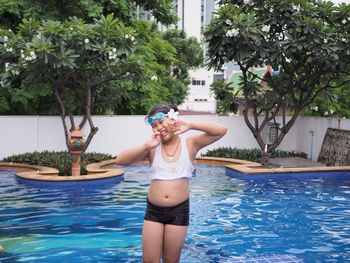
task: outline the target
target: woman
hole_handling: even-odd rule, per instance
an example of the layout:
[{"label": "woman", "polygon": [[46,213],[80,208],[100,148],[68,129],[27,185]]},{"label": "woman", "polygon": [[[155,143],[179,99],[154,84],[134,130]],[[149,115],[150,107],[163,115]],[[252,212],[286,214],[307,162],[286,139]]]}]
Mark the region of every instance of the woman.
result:
[{"label": "woman", "polygon": [[[116,159],[117,164],[122,165],[128,165],[148,158],[151,164],[152,172],[150,176],[151,181],[147,198],[147,207],[144,222],[142,236],[143,262],[160,262],[161,257],[165,263],[175,262],[179,262],[181,252],[187,232],[189,223],[189,181],[194,171],[192,164],[198,151],[204,147],[216,141],[225,135],[227,128],[219,124],[200,122],[193,122],[177,119],[178,110],[177,107],[168,105],[156,105],[150,110],[146,119],[151,126],[153,131],[152,136],[143,144],[123,152]],[[190,130],[196,130],[201,132],[199,134],[183,138],[179,135]]]}]

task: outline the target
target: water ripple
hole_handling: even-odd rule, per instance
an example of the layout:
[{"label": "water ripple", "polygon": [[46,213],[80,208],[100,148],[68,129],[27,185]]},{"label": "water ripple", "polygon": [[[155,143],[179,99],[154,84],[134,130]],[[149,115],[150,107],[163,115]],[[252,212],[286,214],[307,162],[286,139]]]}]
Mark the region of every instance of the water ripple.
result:
[{"label": "water ripple", "polygon": [[[197,165],[197,176],[191,181],[191,217],[190,226],[182,257],[182,262],[227,262],[238,257],[250,257],[291,254],[307,262],[350,262],[350,191],[350,180],[348,176],[316,175],[295,177],[290,175],[269,177],[262,176],[245,178],[232,176],[222,168],[205,165]],[[128,167],[123,182],[105,185],[81,184],[76,187],[45,187],[20,181],[11,174],[0,172],[0,243],[6,248],[0,257],[0,262],[141,262],[141,241],[142,225],[146,202],[149,168],[144,166]]]}]

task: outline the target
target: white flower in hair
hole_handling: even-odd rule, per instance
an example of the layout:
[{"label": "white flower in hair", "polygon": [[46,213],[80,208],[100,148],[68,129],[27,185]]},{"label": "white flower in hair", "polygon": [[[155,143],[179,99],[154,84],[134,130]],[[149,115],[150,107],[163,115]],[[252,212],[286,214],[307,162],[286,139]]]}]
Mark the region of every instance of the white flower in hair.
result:
[{"label": "white flower in hair", "polygon": [[175,109],[170,109],[170,110],[167,114],[170,119],[172,119],[176,120],[179,114],[179,112],[174,110]]}]

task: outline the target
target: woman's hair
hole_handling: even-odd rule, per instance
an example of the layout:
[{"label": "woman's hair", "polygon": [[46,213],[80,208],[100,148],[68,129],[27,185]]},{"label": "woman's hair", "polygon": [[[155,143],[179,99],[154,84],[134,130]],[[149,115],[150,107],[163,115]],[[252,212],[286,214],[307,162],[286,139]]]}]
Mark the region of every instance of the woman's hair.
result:
[{"label": "woman's hair", "polygon": [[146,117],[146,120],[150,117],[159,112],[166,114],[172,109],[176,112],[177,110],[178,112],[178,107],[175,105],[167,104],[169,105],[163,104],[156,104],[150,109]]}]

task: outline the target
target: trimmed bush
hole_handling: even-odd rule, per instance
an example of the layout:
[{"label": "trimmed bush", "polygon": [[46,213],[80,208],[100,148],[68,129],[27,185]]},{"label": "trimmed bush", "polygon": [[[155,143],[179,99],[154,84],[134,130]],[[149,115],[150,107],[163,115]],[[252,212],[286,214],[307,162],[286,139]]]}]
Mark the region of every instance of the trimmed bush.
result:
[{"label": "trimmed bush", "polygon": [[[260,162],[261,154],[261,150],[256,148],[254,149],[241,149],[229,147],[221,147],[211,150],[209,150],[204,154],[201,156],[212,157],[231,158],[244,160],[256,162]],[[303,152],[286,151],[276,150],[271,152],[271,158],[277,158],[296,157],[307,158],[307,154]]]},{"label": "trimmed bush", "polygon": [[[47,166],[59,169],[59,175],[66,175],[71,176],[71,157],[68,151],[63,151],[59,152],[49,151],[44,151],[42,152],[37,152],[14,155],[7,157],[2,160],[4,162],[12,162],[28,164],[33,165]],[[81,157],[81,174],[83,175],[87,174],[86,168],[87,164],[111,159],[113,158],[110,154],[94,153],[84,153]]]}]

